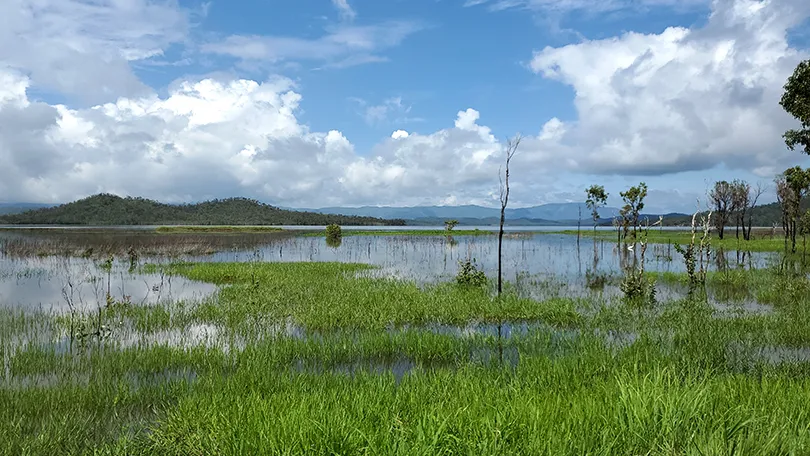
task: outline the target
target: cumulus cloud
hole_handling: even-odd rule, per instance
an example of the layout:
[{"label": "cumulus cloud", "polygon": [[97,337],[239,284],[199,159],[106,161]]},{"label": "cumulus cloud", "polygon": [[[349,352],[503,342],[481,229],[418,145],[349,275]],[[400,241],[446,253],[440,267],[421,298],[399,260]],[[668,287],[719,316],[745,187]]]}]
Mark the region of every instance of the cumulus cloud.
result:
[{"label": "cumulus cloud", "polygon": [[557,48],[548,47],[535,53],[530,65],[533,72],[573,87],[578,120],[568,125],[555,125],[554,130],[561,133],[559,143],[572,168],[583,172],[651,175],[708,169],[720,164],[737,169],[778,169],[799,158],[785,149],[780,135],[792,125],[792,119],[783,112],[778,104],[782,86],[799,61],[808,57],[807,52],[790,48],[786,32],[810,16],[810,3],[803,0],[763,1],[753,0],[714,0],[710,18],[704,27],[692,29],[671,27],[659,34],[627,33],[619,37],[584,42]]},{"label": "cumulus cloud", "polygon": [[130,96],[151,91],[133,73],[129,63],[160,55],[169,45],[183,41],[188,31],[189,13],[171,0],[62,0],[53,2],[38,0],[5,0],[0,3],[0,65],[24,71],[37,86],[66,95],[78,97],[82,100],[92,102],[108,101],[122,95]]},{"label": "cumulus cloud", "polygon": [[[19,57],[5,58],[0,66],[0,192],[5,200],[62,202],[102,191],[150,197],[166,201],[188,201],[242,194],[289,207],[358,204],[412,205],[448,202],[496,205],[498,197],[498,171],[504,160],[502,143],[487,125],[486,114],[463,108],[439,131],[419,132],[400,124],[390,126],[393,133],[371,149],[359,151],[341,131],[312,131],[298,119],[302,96],[291,80],[277,76],[261,82],[243,79],[189,79],[176,82],[163,96],[147,90],[110,89],[120,95],[81,107],[38,101],[31,88],[49,84],[31,63]],[[580,193],[581,174],[600,174],[607,185],[614,177],[609,174],[656,175],[720,167],[767,176],[799,160],[797,153],[786,151],[780,135],[794,123],[777,105],[783,83],[806,52],[789,47],[786,32],[810,15],[810,3],[798,1],[717,0],[707,24],[699,28],[670,28],[658,34],[631,34],[536,51],[529,67],[536,73],[574,88],[577,120],[538,119],[536,131],[526,133],[515,161],[513,195],[510,199],[515,205],[534,204]],[[267,42],[265,36],[235,52],[245,58],[310,59],[331,62],[372,54],[398,38],[362,27],[341,27],[321,39]],[[129,60],[155,54],[173,39],[136,30],[115,46],[85,38],[77,49],[109,49],[123,64],[122,81],[113,81],[117,69],[98,77],[107,84],[126,84]],[[69,0],[111,11],[130,5],[171,5],[142,0],[104,3]],[[68,93],[81,93],[85,84],[71,85],[65,72],[52,83]],[[394,124],[397,120],[390,110],[385,116]],[[616,184],[638,183],[636,177]],[[401,100],[388,106],[405,106]]]},{"label": "cumulus cloud", "polygon": [[419,203],[428,198],[443,199],[452,195],[467,200],[487,201],[496,186],[502,148],[486,127],[478,125],[479,112],[471,109],[459,112],[454,126],[428,135],[398,131],[375,148],[372,155],[359,155],[350,141],[339,131],[313,132],[295,118],[301,98],[290,79],[276,78],[260,83],[248,80],[224,82],[207,79],[179,84],[166,96],[121,97],[117,101],[80,109],[31,101],[25,92],[31,80],[21,74],[0,70],[0,121],[4,127],[0,136],[0,191],[7,200],[64,201],[101,191],[150,197],[168,201],[186,201],[237,195],[252,196],[279,204],[300,206],[353,203]]}]

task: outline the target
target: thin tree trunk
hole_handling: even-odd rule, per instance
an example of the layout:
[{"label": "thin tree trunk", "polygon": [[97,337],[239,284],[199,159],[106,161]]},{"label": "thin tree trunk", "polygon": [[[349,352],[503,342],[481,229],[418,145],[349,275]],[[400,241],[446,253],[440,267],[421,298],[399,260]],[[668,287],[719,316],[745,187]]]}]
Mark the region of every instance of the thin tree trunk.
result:
[{"label": "thin tree trunk", "polygon": [[[500,224],[498,242],[498,270],[497,293],[500,298],[502,291],[502,244],[504,232],[505,212],[506,204],[502,204],[500,220]],[[508,176],[509,172],[507,167],[506,176],[506,194],[508,199]]]},{"label": "thin tree trunk", "polygon": [[[506,155],[505,179],[502,183],[500,190],[501,210],[498,243],[498,268],[497,291],[497,296],[500,298],[502,291],[502,245],[504,232],[505,212],[508,204],[509,192],[509,166],[512,158],[516,152],[521,140],[521,136],[517,134],[514,138],[507,141]],[[500,170],[499,172],[499,180],[500,178]]]}]

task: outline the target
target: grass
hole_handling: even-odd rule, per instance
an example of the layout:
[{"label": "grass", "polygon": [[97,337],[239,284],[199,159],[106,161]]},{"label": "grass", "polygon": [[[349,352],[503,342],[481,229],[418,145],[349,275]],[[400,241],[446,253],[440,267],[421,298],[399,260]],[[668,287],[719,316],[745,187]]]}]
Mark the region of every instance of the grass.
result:
[{"label": "grass", "polygon": [[[752,293],[775,306],[772,314],[714,318],[710,307],[698,301],[684,300],[660,303],[656,308],[640,308],[616,302],[579,314],[580,303],[566,298],[539,302],[508,294],[498,301],[486,290],[446,284],[419,287],[410,282],[367,278],[368,266],[330,263],[255,263],[181,263],[147,268],[221,285],[217,295],[198,303],[170,302],[149,306],[116,305],[101,311],[101,321],[114,329],[108,338],[67,349],[60,341],[68,322],[64,316],[0,309],[0,454],[534,454],[579,455],[644,454],[652,455],[805,454],[810,446],[810,410],[804,405],[810,390],[810,363],[795,359],[777,363],[761,358],[762,348],[810,347],[810,282],[801,272],[781,265],[767,270],[712,272],[708,280],[711,287],[747,285]],[[217,329],[210,339],[179,342],[202,326]],[[631,334],[630,342],[617,343],[607,334]],[[679,282],[677,273],[664,279]]]},{"label": "grass", "polygon": [[[770,237],[771,234],[753,233],[751,241],[735,237],[733,232],[727,232],[725,238],[721,240],[713,232],[711,238],[712,249],[737,250],[756,252],[781,252],[785,250],[784,238],[779,236]],[[670,244],[677,243],[683,245],[688,245],[692,237],[691,232],[686,229],[682,231],[664,230],[657,230],[653,228],[649,230],[648,237],[649,242],[653,244]],[[603,230],[596,231],[583,229],[580,234],[585,237],[596,237],[602,239],[616,239],[616,232]],[[559,234],[577,235],[577,231],[571,230],[553,232]],[[797,240],[797,250],[801,250],[801,240]],[[696,242],[699,242],[701,234],[697,233]]]},{"label": "grass", "polygon": [[268,226],[160,226],[154,230],[159,233],[185,234],[192,233],[275,233],[285,231],[281,228]]}]

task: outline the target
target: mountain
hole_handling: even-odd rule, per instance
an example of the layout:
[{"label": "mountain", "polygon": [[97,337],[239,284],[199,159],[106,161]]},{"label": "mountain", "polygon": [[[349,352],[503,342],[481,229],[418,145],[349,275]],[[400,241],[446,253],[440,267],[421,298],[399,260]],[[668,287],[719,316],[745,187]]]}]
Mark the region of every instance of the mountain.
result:
[{"label": "mountain", "polygon": [[66,204],[0,216],[0,224],[35,224],[96,225],[280,225],[326,225],[330,223],[337,223],[343,225],[405,225],[404,220],[386,220],[379,218],[325,214],[285,210],[253,200],[244,198],[234,198],[215,200],[192,204],[174,205],[161,203],[143,198],[121,197],[109,194],[98,194]]},{"label": "mountain", "polygon": [[[508,219],[505,224],[509,226],[571,226],[572,223],[565,221],[555,221],[540,219],[534,219],[521,218],[517,219]],[[499,225],[500,218],[499,217],[473,218],[454,218],[462,226],[495,226]],[[406,224],[414,226],[443,226],[446,218],[418,218],[416,219],[407,219]],[[575,220],[572,225],[577,225]]]},{"label": "mountain", "polygon": [[0,215],[21,213],[29,210],[33,210],[53,206],[49,204],[29,203],[0,203]]},{"label": "mountain", "polygon": [[[404,207],[373,206],[353,207],[327,207],[316,209],[300,209],[312,212],[374,217],[404,219],[412,221],[434,219],[455,219],[459,220],[500,218],[500,208],[492,208],[475,205],[463,205],[461,206],[426,206]],[[583,221],[590,220],[590,212],[584,203],[553,203],[536,206],[521,208],[506,208],[506,220],[515,220],[522,219],[533,220],[537,219],[549,222],[578,220],[580,216],[580,209]],[[601,217],[608,218],[615,216],[619,210],[612,207],[603,207],[599,212]]]}]

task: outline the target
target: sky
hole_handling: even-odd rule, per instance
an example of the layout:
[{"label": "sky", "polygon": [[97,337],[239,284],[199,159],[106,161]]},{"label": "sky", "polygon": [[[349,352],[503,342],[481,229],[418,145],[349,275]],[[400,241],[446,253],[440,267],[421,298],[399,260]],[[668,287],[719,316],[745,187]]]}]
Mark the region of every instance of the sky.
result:
[{"label": "sky", "polygon": [[799,124],[779,107],[783,84],[800,61],[810,58],[810,2],[802,0],[3,0],[0,4],[0,201],[59,203],[103,192],[181,203],[241,195],[284,207],[453,205],[466,204],[497,206],[505,140],[519,133],[523,138],[512,162],[510,208],[582,200],[590,184],[605,185],[612,205],[620,205],[619,192],[643,181],[649,186],[647,209],[653,212],[692,212],[715,181],[739,178],[768,188],[761,201],[773,201],[773,176],[791,165],[810,166],[807,156],[786,149],[781,134]]}]

